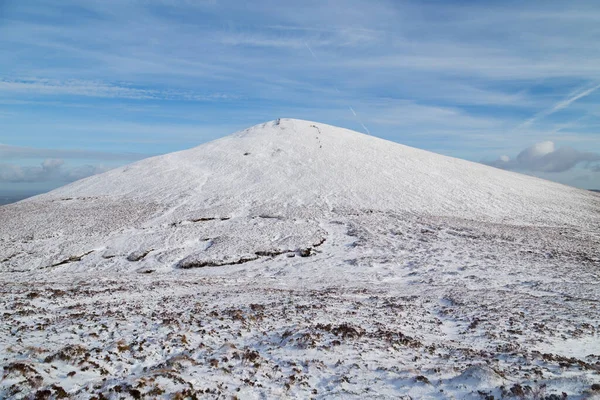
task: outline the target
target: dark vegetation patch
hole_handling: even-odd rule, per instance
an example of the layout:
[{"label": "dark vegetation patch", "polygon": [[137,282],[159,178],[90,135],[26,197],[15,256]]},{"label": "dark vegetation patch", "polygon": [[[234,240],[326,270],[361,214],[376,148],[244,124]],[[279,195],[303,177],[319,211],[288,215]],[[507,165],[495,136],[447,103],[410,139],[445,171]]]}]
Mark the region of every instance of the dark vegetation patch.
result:
[{"label": "dark vegetation patch", "polygon": [[576,367],[581,370],[598,371],[596,372],[600,373],[600,361],[593,364],[587,362],[573,357],[565,357],[560,355],[549,353],[541,353],[537,351],[532,351],[531,356],[536,359],[540,359],[549,362],[553,362],[558,364],[561,368],[565,368]]},{"label": "dark vegetation patch", "polygon": [[176,222],[173,222],[169,225],[172,227],[176,227],[186,222],[191,223],[196,223],[214,221],[226,221],[231,219],[231,217],[198,217],[200,218],[196,218],[188,220]]},{"label": "dark vegetation patch", "polygon": [[315,249],[323,244],[326,240],[324,237],[309,247],[302,248],[295,250],[283,250],[279,249],[269,250],[256,251],[255,255],[259,256],[270,257],[275,257],[284,254],[288,254],[292,256],[297,254],[301,257],[308,257],[314,254]]},{"label": "dark vegetation patch", "polygon": [[236,265],[245,263],[257,260],[260,256],[256,256],[252,257],[242,257],[232,261],[201,260],[183,260],[178,263],[176,267],[183,269],[199,268],[208,267],[216,267],[230,265]]},{"label": "dark vegetation patch", "polygon": [[327,240],[324,238],[320,239],[310,247],[297,249],[298,250],[283,250],[277,249],[256,251],[253,256],[246,256],[230,261],[207,260],[183,259],[177,264],[177,268],[186,269],[209,267],[217,267],[231,265],[236,265],[245,263],[259,259],[261,257],[273,257],[284,254],[296,254],[302,257],[307,257],[314,255],[315,249],[323,244]]},{"label": "dark vegetation patch", "polygon": [[373,332],[369,334],[369,336],[378,339],[382,339],[391,344],[397,344],[408,347],[413,348],[419,348],[423,346],[423,343],[416,339],[410,336],[406,335],[399,331],[388,330],[380,328]]},{"label": "dark vegetation patch", "polygon": [[54,264],[50,265],[44,268],[51,268],[63,265],[70,263],[81,261],[84,257],[94,252],[92,249],[91,251],[90,251],[78,256],[72,256],[66,259]]},{"label": "dark vegetation patch", "polygon": [[0,261],[0,263],[8,262],[9,261],[18,255],[18,253],[15,253],[7,257]]},{"label": "dark vegetation patch", "polygon": [[199,217],[201,218],[192,219],[188,221],[194,223],[200,222],[204,222],[216,220],[227,220],[230,218],[226,217],[224,218],[218,217]]},{"label": "dark vegetation patch", "polygon": [[44,360],[45,363],[50,363],[57,360],[64,361],[73,361],[74,359],[85,358],[89,358],[86,348],[80,345],[67,345],[57,352],[51,355],[46,357]]},{"label": "dark vegetation patch", "polygon": [[[26,381],[22,383],[24,383],[31,388],[36,388],[40,387],[43,383],[43,378],[33,366],[26,362],[13,362],[3,367],[3,375],[2,380],[9,378],[14,378],[23,377]],[[13,385],[11,388],[11,392],[15,394],[19,393],[21,390],[18,385]]]},{"label": "dark vegetation patch", "polygon": [[333,335],[342,337],[343,339],[350,338],[354,339],[363,336],[365,333],[364,329],[357,327],[351,325],[346,323],[343,323],[334,327],[332,324],[317,324],[315,327],[316,329],[332,333]]},{"label": "dark vegetation patch", "polygon": [[126,259],[131,262],[136,262],[141,260],[145,258],[153,249],[148,249],[150,250],[140,251],[135,251],[128,255]]},{"label": "dark vegetation patch", "polygon": [[270,219],[283,220],[284,218],[280,216],[265,214],[261,214],[256,217],[263,219]]}]

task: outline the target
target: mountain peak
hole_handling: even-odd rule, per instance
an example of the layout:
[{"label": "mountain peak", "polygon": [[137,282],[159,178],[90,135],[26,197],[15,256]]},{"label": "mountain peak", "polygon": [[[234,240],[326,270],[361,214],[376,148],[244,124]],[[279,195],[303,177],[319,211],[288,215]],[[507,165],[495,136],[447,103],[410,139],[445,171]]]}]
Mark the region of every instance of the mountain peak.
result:
[{"label": "mountain peak", "polygon": [[[165,248],[164,237],[168,237],[173,227],[184,226],[195,221],[229,221],[229,229],[240,234],[230,252],[241,257],[273,249],[256,250],[256,241],[254,219],[264,217],[279,221],[290,240],[289,247],[310,247],[324,238],[316,220],[342,212],[368,212],[401,213],[519,225],[538,224],[553,226],[591,227],[600,224],[600,201],[594,193],[413,148],[349,130],[315,122],[292,119],[277,119],[191,149],[147,159],[76,182],[46,194],[0,209],[3,224],[0,228],[0,236],[13,238],[15,243],[28,235],[64,238],[42,251],[62,257],[68,248],[72,254],[85,253],[98,246],[108,249],[108,253],[131,250],[132,235],[121,232],[135,231],[136,240],[150,248]],[[181,237],[183,250],[162,258],[170,265],[178,264],[185,253],[199,246],[198,236],[190,237],[186,234]],[[311,221],[304,230],[296,231],[295,221]],[[35,251],[21,260],[35,266]],[[37,265],[47,265],[48,259],[37,258]],[[154,232],[149,244],[145,232]]]},{"label": "mountain peak", "polygon": [[590,201],[590,193],[547,181],[417,149],[345,129],[310,121],[283,118],[267,122],[192,149],[151,158],[80,181],[50,193],[42,198],[70,197],[125,197],[134,201],[152,202],[166,207],[199,208],[218,205],[242,213],[247,211],[250,204],[270,205],[288,209],[296,205],[331,209],[337,207],[397,210],[522,223],[542,218],[549,223],[583,223],[590,218],[579,211]]}]

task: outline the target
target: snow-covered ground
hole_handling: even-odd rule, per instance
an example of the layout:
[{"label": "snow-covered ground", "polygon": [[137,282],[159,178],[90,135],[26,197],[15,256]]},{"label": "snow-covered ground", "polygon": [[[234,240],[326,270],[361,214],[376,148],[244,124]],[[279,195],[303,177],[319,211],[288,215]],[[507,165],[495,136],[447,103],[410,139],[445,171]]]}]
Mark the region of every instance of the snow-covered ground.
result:
[{"label": "snow-covered ground", "polygon": [[582,399],[600,395],[600,195],[403,146],[346,130],[312,122],[282,119],[258,126],[190,150],[149,159],[71,184],[55,191],[0,208],[0,363],[2,367],[0,397],[151,398],[329,398],[493,398]]}]

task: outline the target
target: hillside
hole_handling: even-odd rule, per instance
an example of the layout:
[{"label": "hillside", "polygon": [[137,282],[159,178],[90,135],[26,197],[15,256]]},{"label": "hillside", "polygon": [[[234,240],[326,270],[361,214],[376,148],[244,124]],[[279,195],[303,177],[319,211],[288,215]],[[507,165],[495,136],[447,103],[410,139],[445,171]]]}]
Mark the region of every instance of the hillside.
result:
[{"label": "hillside", "polygon": [[0,304],[5,322],[0,328],[0,363],[4,372],[0,385],[0,397],[52,396],[67,395],[77,398],[155,397],[322,398],[560,398],[589,399],[600,386],[600,351],[598,305],[600,301],[600,200],[599,194],[420,150],[321,123],[281,118],[188,150],[151,158],[70,184],[55,191],[0,208]]},{"label": "hillside", "polygon": [[[542,180],[416,149],[336,127],[299,120],[278,120],[261,125],[189,150],[152,158],[85,179],[43,195],[0,209],[0,217],[4,222],[0,228],[0,260],[11,257],[3,268],[43,268],[90,252],[86,260],[101,267],[113,265],[129,268],[125,259],[130,253],[152,251],[151,257],[160,257],[159,266],[169,268],[206,245],[201,241],[211,235],[206,231],[206,224],[225,237],[235,231],[235,243],[222,242],[210,249],[217,263],[247,258],[258,251],[273,251],[304,247],[324,238],[316,222],[329,213],[353,210],[405,213],[527,226],[534,225],[592,228],[600,226],[600,200],[596,194]],[[275,223],[283,240],[268,238]],[[101,255],[121,255],[109,263],[102,260]],[[255,218],[263,219],[264,231],[255,227]],[[36,240],[35,248],[27,250],[30,236]],[[297,220],[304,220],[305,226],[298,230]],[[228,222],[203,224],[207,220]]]}]

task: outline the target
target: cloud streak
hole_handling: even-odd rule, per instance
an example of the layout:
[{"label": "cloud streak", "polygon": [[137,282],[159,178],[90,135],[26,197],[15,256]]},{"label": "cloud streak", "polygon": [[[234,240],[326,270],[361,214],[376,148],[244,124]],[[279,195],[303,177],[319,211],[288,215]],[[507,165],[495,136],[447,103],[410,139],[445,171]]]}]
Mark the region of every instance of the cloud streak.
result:
[{"label": "cloud streak", "polygon": [[568,108],[571,104],[580,99],[590,95],[600,88],[600,84],[592,87],[575,93],[571,95],[565,99],[559,102],[552,107],[548,109],[542,111],[536,114],[531,118],[524,122],[521,126],[522,127],[530,126],[531,124],[540,119],[544,118],[561,110]]},{"label": "cloud streak", "polygon": [[0,79],[0,94],[26,94],[59,96],[63,95],[118,99],[145,100],[165,100],[202,101],[223,101],[233,98],[233,96],[219,93],[205,95],[192,92],[188,92],[179,90],[167,90],[143,89],[122,85],[118,85],[102,82],[75,80],[59,81],[61,80],[31,78],[18,80]]}]

